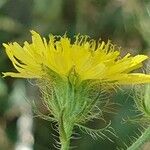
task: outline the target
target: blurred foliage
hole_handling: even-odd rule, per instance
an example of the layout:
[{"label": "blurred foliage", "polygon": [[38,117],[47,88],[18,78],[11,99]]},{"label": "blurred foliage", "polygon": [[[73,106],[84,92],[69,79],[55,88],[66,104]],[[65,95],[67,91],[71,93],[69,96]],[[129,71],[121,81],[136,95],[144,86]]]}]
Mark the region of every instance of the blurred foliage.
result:
[{"label": "blurred foliage", "polygon": [[[73,37],[74,34],[78,33],[90,35],[93,38],[98,39],[100,38],[106,41],[110,39],[116,44],[122,47],[122,54],[129,52],[133,54],[142,53],[150,53],[150,0],[134,0],[130,1],[122,0],[0,0],[0,39],[1,47],[0,45],[1,52],[0,67],[0,71],[3,72],[10,70],[12,65],[6,57],[4,50],[3,52],[2,42],[18,41],[21,45],[24,40],[30,40],[30,35],[29,30],[33,29],[46,36],[50,33],[63,35],[66,31],[69,36]],[[114,144],[106,140],[96,140],[98,141],[91,140],[91,137],[82,133],[76,129],[80,134],[81,139],[72,141],[72,146],[76,145],[78,150],[88,150],[95,149],[93,150],[105,149],[114,150],[118,147],[125,147],[124,141],[127,145],[131,142],[129,137],[132,137],[137,130],[137,126],[130,124],[121,124],[122,117],[131,116],[136,114],[132,109],[133,101],[129,94],[130,89],[127,88],[125,91],[119,91],[115,93],[112,93],[112,100],[122,105],[116,108],[116,114],[107,114],[106,116],[107,120],[111,119],[114,127],[120,139],[114,139]],[[9,78],[5,79],[0,79],[0,150],[10,150],[14,149],[18,138],[17,121],[21,114],[20,107],[25,105],[21,97],[21,93],[14,94],[14,86],[17,80]],[[34,150],[42,150],[55,149],[53,145],[54,141],[53,138],[57,138],[50,133],[52,133],[57,135],[51,126],[51,123],[34,117]],[[32,100],[35,99],[39,100],[40,98],[38,91],[30,82],[23,81],[23,83],[26,87],[26,92],[25,97]],[[100,121],[93,125],[96,128],[102,125]],[[17,86],[18,90],[23,87]],[[20,102],[13,100],[17,98]],[[15,95],[12,99],[11,95]],[[40,109],[43,109],[42,105]]]}]

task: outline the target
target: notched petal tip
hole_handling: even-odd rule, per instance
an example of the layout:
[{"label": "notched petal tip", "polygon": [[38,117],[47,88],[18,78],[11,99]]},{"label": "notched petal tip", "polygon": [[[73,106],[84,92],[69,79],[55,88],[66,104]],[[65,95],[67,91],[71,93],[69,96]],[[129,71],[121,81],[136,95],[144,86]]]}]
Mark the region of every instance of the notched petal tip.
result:
[{"label": "notched petal tip", "polygon": [[6,48],[9,46],[8,44],[4,43],[1,44]]},{"label": "notched petal tip", "polygon": [[22,77],[21,73],[17,72],[2,72],[2,76],[3,78],[8,77]]},{"label": "notched petal tip", "polygon": [[39,35],[36,31],[32,30],[30,30],[30,31],[33,37],[34,36]]},{"label": "notched petal tip", "polygon": [[[14,72],[5,72],[7,73],[2,73],[2,77],[5,78],[6,77],[10,77],[23,78],[28,78],[28,76],[25,75],[21,73],[17,72],[16,73]],[[33,78],[31,77],[29,77],[29,78]]]},{"label": "notched petal tip", "polygon": [[2,77],[4,78],[10,75],[7,74],[9,73],[6,73],[2,72]]},{"label": "notched petal tip", "polygon": [[137,57],[140,61],[140,59],[144,61],[145,60],[149,58],[147,55],[137,55]]}]

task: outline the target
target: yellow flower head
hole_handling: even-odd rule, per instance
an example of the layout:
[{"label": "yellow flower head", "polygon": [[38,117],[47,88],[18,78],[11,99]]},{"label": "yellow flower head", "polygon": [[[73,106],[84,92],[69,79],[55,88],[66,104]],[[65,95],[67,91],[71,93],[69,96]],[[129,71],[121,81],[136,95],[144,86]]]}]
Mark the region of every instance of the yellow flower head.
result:
[{"label": "yellow flower head", "polygon": [[69,39],[66,35],[61,37],[50,35],[49,41],[47,41],[34,31],[31,31],[32,35],[32,43],[25,42],[22,48],[17,42],[7,44],[3,44],[6,50],[6,52],[9,58],[18,72],[17,73],[11,72],[4,73],[4,76],[18,77],[25,78],[41,78],[48,73],[43,69],[43,65],[44,66],[52,70],[61,76],[68,77],[70,70],[74,70],[78,75],[81,80],[94,79],[99,80],[103,82],[116,82],[120,84],[143,83],[150,82],[150,75],[139,73],[129,73],[134,70],[142,67],[142,62],[148,58],[146,55],[138,55],[133,57],[128,53],[122,58],[121,58],[119,49],[118,51],[114,45],[113,45],[108,41],[107,43],[103,42],[97,42],[97,43],[93,40],[88,40],[87,36],[77,36],[74,42]]}]

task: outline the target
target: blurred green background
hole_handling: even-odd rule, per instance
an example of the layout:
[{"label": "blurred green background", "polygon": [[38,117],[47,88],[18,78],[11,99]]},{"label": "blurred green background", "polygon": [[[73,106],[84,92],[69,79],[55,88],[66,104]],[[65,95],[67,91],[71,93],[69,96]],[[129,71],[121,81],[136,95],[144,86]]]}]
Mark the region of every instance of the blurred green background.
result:
[{"label": "blurred green background", "polygon": [[[1,55],[0,60],[0,72],[10,71],[13,70],[12,64],[8,59],[2,46],[2,43],[8,43],[6,42],[16,41],[21,44],[26,40],[31,41],[29,30],[34,30],[40,33],[41,35],[46,36],[50,33],[62,35],[66,32],[71,38],[77,33],[89,35],[93,38],[98,39],[100,38],[106,42],[109,38],[113,43],[122,47],[122,54],[129,52],[133,54],[146,54],[150,53],[150,0],[70,0],[0,0],[0,50]],[[31,80],[15,79],[9,78],[0,78],[0,150],[54,150],[56,149],[54,145],[57,134],[53,129],[56,125],[36,117],[32,112],[29,101],[36,100],[37,102],[40,98],[39,92],[35,84]],[[132,142],[133,138],[138,131],[138,126],[131,124],[122,124],[122,118],[135,115],[136,111],[132,111],[133,107],[132,93],[128,87],[123,90],[119,90],[111,94],[111,100],[122,105],[116,107],[115,113],[106,113],[106,120],[112,120],[112,124],[119,138],[114,139],[114,143],[109,142],[108,140],[103,139],[94,140],[89,136],[76,129],[75,130],[80,138],[76,140],[72,140],[72,146],[78,146],[73,149],[82,150],[115,150],[119,147],[126,149],[126,143],[128,146]],[[97,122],[92,124],[95,129],[101,127],[101,121],[96,121]],[[44,111],[43,106],[39,105],[40,110]]]}]

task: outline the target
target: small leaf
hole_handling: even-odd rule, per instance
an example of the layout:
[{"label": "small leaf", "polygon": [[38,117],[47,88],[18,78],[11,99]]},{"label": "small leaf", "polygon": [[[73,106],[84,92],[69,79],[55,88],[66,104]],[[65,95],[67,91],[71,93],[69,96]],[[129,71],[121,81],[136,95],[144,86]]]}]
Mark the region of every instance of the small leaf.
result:
[{"label": "small leaf", "polygon": [[116,137],[117,137],[114,132],[113,128],[109,126],[111,125],[111,122],[107,124],[104,128],[98,129],[92,129],[83,125],[77,124],[76,125],[84,132],[90,135],[93,139],[97,139],[99,136],[101,139],[105,139],[105,138],[112,142],[114,141],[106,135],[109,134],[110,134]]}]

